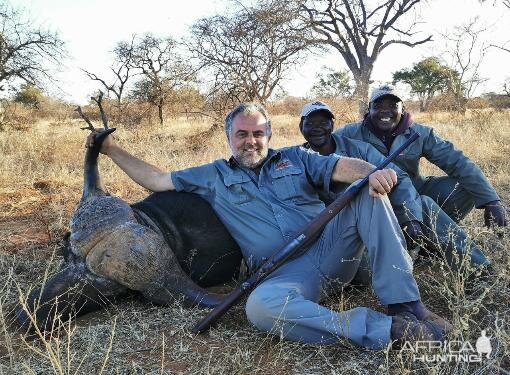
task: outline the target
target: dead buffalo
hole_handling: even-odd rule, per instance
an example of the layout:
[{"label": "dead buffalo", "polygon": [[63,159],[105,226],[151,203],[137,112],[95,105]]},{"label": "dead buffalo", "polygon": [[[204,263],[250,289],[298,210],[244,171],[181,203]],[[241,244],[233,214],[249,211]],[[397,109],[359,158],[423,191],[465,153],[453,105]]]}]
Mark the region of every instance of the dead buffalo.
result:
[{"label": "dead buffalo", "polygon": [[129,291],[138,291],[149,300],[157,304],[168,304],[181,299],[188,305],[214,307],[222,298],[202,288],[227,282],[236,277],[242,257],[238,246],[214,213],[209,204],[196,195],[171,191],[152,194],[143,201],[130,205],[124,201],[107,193],[101,185],[97,164],[100,146],[105,137],[116,129],[108,129],[107,122],[103,120],[106,130],[98,135],[93,147],[87,149],[84,166],[84,184],[83,195],[71,219],[70,232],[64,240],[64,259],[61,269],[47,280],[40,288],[32,291],[24,302],[16,308],[16,317],[23,327],[30,328],[36,327],[48,332],[57,320],[65,320],[100,308]]}]

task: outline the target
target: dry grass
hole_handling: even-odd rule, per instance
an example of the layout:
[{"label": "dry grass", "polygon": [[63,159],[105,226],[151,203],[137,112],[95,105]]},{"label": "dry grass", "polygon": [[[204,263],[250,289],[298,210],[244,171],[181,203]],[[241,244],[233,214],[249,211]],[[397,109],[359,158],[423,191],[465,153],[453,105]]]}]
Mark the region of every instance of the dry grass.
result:
[{"label": "dry grass", "polygon": [[[481,283],[473,295],[466,295],[464,275],[459,276],[440,263],[416,265],[416,276],[426,303],[449,318],[456,327],[452,339],[469,341],[473,344],[483,328],[492,337],[493,353],[491,359],[475,364],[438,363],[426,365],[396,351],[371,351],[357,348],[344,341],[337,345],[319,347],[280,340],[257,331],[247,323],[241,303],[228,313],[215,328],[206,334],[197,336],[190,333],[190,329],[207,311],[183,309],[179,304],[167,307],[156,307],[136,298],[128,299],[104,311],[91,314],[63,327],[50,337],[27,338],[17,332],[12,316],[13,305],[59,266],[59,241],[68,228],[68,221],[81,194],[84,133],[76,122],[64,124],[40,123],[25,131],[7,130],[0,133],[0,307],[0,374],[83,374],[87,373],[152,374],[160,373],[263,374],[355,374],[376,373],[399,374],[464,374],[509,373],[510,319],[510,264],[508,230],[502,238],[483,228],[480,210],[472,212],[464,222],[469,233],[489,254],[501,276],[489,283]],[[481,166],[507,203],[510,199],[510,112],[470,112],[465,118],[450,113],[416,114],[416,120],[434,125],[438,134],[450,139]],[[164,127],[121,129],[115,135],[125,148],[144,159],[165,169],[178,169],[229,156],[222,129],[211,131],[206,121],[190,123],[176,120]],[[148,193],[136,185],[106,158],[102,158],[100,167],[102,178],[111,193],[132,203]],[[298,118],[275,115],[272,147],[279,147],[303,142],[297,127]],[[349,288],[339,297],[328,298],[325,303],[337,309],[367,304],[380,309],[370,288]],[[436,168],[424,163],[426,173],[439,173]]]}]

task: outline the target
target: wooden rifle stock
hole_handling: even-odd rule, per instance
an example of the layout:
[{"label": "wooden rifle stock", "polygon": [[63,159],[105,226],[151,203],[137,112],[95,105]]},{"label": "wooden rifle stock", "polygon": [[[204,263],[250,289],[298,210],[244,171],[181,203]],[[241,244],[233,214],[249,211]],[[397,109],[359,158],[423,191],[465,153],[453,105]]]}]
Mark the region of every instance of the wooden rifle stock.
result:
[{"label": "wooden rifle stock", "polygon": [[251,290],[263,280],[268,275],[312,242],[321,232],[325,225],[351,201],[369,180],[369,176],[376,171],[383,169],[392,161],[405,149],[420,136],[415,132],[407,141],[391,154],[363,179],[352,185],[329,205],[314,219],[309,223],[297,234],[295,238],[274,254],[268,259],[248,278],[239,286],[226,296],[224,300],[217,306],[203,319],[192,329],[192,333],[201,333],[205,331],[227,311],[242,295]]}]

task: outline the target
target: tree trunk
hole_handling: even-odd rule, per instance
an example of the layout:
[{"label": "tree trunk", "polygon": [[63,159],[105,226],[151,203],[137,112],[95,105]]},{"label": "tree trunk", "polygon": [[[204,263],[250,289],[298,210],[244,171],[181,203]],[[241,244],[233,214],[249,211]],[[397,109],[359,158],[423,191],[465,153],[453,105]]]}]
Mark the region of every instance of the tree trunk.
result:
[{"label": "tree trunk", "polygon": [[163,105],[164,103],[163,98],[160,98],[158,102],[158,116],[160,125],[162,126],[164,121],[163,114]]},{"label": "tree trunk", "polygon": [[455,103],[456,111],[464,115],[466,111],[466,105],[468,100],[461,94],[457,94],[456,96],[455,94]]},{"label": "tree trunk", "polygon": [[420,103],[420,112],[425,112],[427,109],[428,103],[427,96],[426,98],[425,96],[421,98]]},{"label": "tree trunk", "polygon": [[116,107],[117,123],[122,124],[124,124],[124,116],[121,99],[118,96],[117,100]]},{"label": "tree trunk", "polygon": [[358,102],[358,107],[360,118],[363,118],[366,113],[368,109],[368,95],[370,80],[371,73],[373,66],[362,68],[358,75],[353,73],[356,86],[354,91],[353,96]]}]

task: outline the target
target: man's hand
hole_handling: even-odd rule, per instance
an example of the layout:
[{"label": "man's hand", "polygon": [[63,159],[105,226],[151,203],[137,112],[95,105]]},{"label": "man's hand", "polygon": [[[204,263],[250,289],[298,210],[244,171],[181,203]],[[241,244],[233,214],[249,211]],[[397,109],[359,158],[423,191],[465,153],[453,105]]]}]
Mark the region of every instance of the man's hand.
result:
[{"label": "man's hand", "polygon": [[397,184],[397,176],[396,172],[392,169],[384,169],[375,172],[369,176],[369,194],[373,197],[379,197],[388,193],[391,192],[392,188]]},{"label": "man's hand", "polygon": [[[112,135],[108,135],[104,140],[101,146],[100,151],[102,154],[106,154],[107,155],[110,149],[115,143],[114,139]],[[95,139],[96,134],[100,133],[101,132],[105,130],[101,128],[95,128],[87,137],[85,145],[86,148],[91,147],[93,147]]]},{"label": "man's hand", "polygon": [[484,207],[485,210],[484,215],[484,219],[486,227],[491,227],[495,225],[502,226],[507,226],[507,223],[505,207],[500,203],[502,202],[498,200],[487,203]]},{"label": "man's hand", "polygon": [[413,248],[418,245],[421,245],[421,239],[423,236],[423,232],[420,221],[413,220],[403,223],[401,226],[406,242],[408,250]]}]

